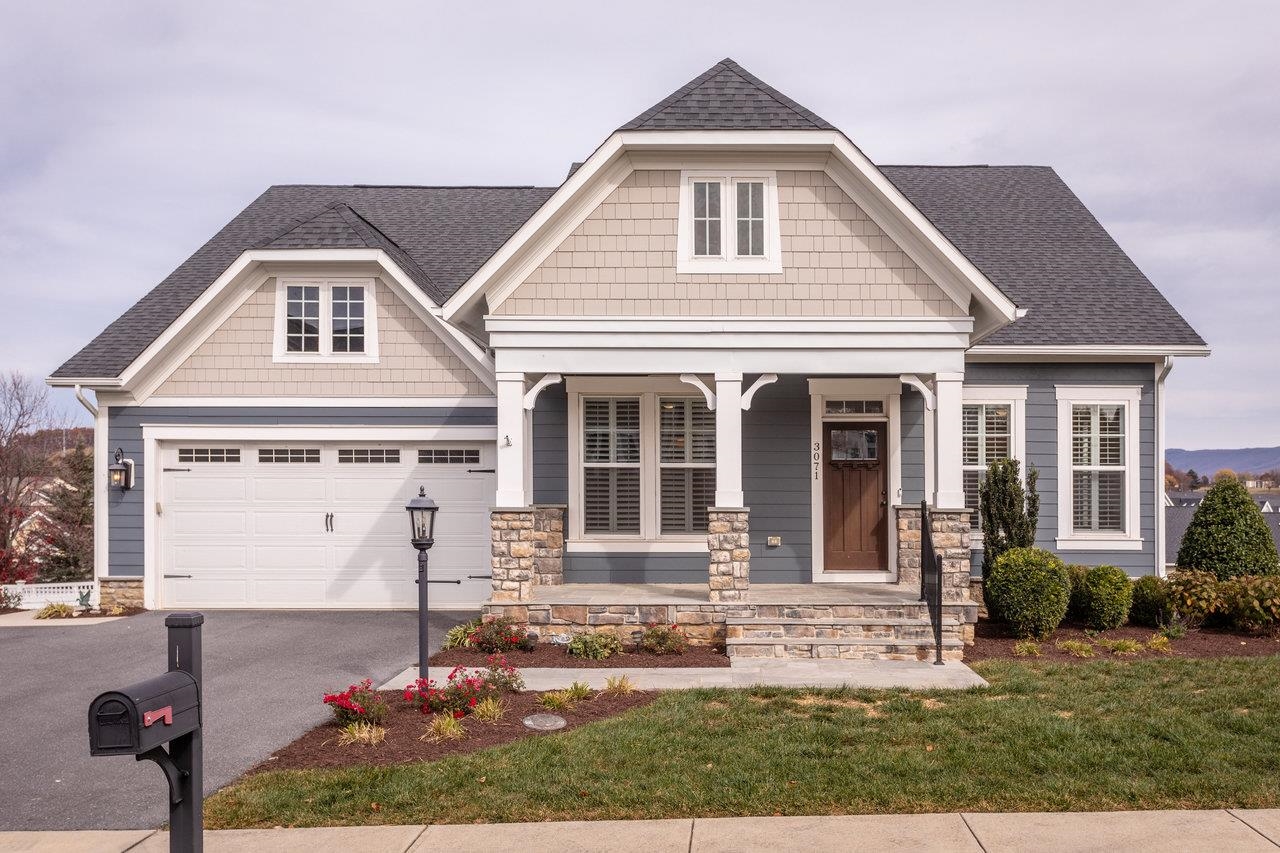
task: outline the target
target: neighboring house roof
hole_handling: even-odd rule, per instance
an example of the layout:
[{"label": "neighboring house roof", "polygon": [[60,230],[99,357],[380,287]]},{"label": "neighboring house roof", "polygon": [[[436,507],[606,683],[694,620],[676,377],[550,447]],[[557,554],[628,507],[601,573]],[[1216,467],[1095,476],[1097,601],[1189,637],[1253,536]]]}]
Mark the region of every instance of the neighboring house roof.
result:
[{"label": "neighboring house roof", "polygon": [[[1124,253],[1052,169],[1043,166],[984,167],[885,166],[881,170],[921,212],[1013,302],[1030,313],[983,341],[984,345],[1097,345],[1202,346],[1202,340]],[[378,248],[384,250],[431,299],[441,305],[555,192],[555,188],[525,186],[493,187],[353,186],[288,185],[270,187],[163,281],[51,375],[57,380],[117,377],[245,251],[255,249],[314,248]],[[624,126],[623,130],[805,129],[834,130],[830,124],[726,59]]]},{"label": "neighboring house roof", "polygon": [[726,58],[664,99],[622,126],[618,130],[699,130],[804,129],[837,130],[834,126],[811,111],[752,75],[731,59]]},{"label": "neighboring house roof", "polygon": [[[1183,538],[1196,510],[1195,506],[1174,506],[1164,508],[1166,529],[1165,538],[1165,561],[1167,566],[1176,566],[1177,556]],[[1264,519],[1278,550],[1280,550],[1280,513],[1265,513]]]},{"label": "neighboring house roof", "polygon": [[[398,262],[405,255],[414,261],[406,271],[428,293],[448,298],[555,190],[528,186],[494,187],[343,186],[287,185],[270,187],[141,300],[56,371],[54,377],[113,377],[118,375],[224,271],[245,250],[266,247],[350,247],[364,240],[378,240],[374,232],[396,248],[388,253]],[[355,220],[363,221],[371,230],[363,232]]]},{"label": "neighboring house roof", "polygon": [[1125,253],[1052,168],[1039,166],[882,166],[881,171],[1005,294],[1029,314],[983,340],[983,345],[1101,345],[1204,346],[1204,342]]}]

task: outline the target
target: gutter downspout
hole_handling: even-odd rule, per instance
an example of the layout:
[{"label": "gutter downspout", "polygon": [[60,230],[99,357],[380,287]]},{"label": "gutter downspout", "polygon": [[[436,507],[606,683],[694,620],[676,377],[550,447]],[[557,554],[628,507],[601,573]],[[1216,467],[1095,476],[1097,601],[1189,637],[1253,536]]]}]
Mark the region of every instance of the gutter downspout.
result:
[{"label": "gutter downspout", "polygon": [[1156,513],[1155,540],[1156,572],[1157,577],[1165,577],[1167,573],[1165,553],[1166,529],[1164,466],[1165,452],[1165,398],[1164,387],[1165,381],[1173,366],[1173,357],[1167,355],[1162,361],[1155,364],[1155,451],[1156,455],[1155,488],[1155,509]]},{"label": "gutter downspout", "polygon": [[74,389],[75,397],[93,418],[97,419],[98,411],[97,407],[88,401],[84,395],[81,384],[75,384]]}]

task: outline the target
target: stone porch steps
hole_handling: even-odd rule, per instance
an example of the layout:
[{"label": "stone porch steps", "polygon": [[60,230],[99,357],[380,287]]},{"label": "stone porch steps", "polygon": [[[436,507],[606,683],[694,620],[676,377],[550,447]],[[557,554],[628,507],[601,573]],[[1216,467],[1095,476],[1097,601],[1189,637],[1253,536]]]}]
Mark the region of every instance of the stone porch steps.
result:
[{"label": "stone porch steps", "polygon": [[[825,617],[807,616],[779,617],[730,617],[726,618],[726,651],[731,658],[821,658],[914,660],[931,658],[935,652],[931,625],[927,619],[899,616]],[[943,620],[943,658],[960,659],[963,655],[965,622],[947,613]]]}]

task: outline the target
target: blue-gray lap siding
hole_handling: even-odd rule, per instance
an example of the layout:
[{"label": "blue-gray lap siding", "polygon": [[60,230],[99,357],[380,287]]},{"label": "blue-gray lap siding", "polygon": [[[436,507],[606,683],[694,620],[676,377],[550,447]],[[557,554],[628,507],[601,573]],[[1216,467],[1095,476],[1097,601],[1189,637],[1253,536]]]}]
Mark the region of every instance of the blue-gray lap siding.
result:
[{"label": "blue-gray lap siding", "polygon": [[126,457],[135,459],[135,487],[128,492],[110,491],[108,512],[109,532],[108,575],[113,576],[141,576],[143,572],[144,539],[143,534],[143,484],[148,474],[144,453],[142,423],[151,424],[249,426],[255,425],[354,426],[483,426],[496,424],[496,409],[482,407],[436,408],[354,407],[199,407],[123,407],[108,409],[108,446],[113,453],[118,446]]},{"label": "blue-gray lap siding", "polygon": [[[1107,564],[1118,566],[1133,576],[1155,573],[1156,569],[1155,542],[1155,478],[1157,469],[1155,444],[1154,367],[1150,364],[1008,364],[970,363],[966,369],[965,386],[989,385],[1027,385],[1027,395],[1025,417],[1027,462],[1039,470],[1038,490],[1041,502],[1037,538],[1037,546],[1058,553],[1066,562],[1092,565]],[[1055,385],[1140,386],[1142,390],[1139,409],[1139,464],[1141,551],[1060,551],[1056,546],[1058,506],[1057,400]],[[975,574],[981,573],[981,552],[974,551],[972,567]]]},{"label": "blue-gray lap siding", "polygon": [[[810,453],[811,434],[809,389],[806,377],[784,376],[774,385],[766,386],[753,398],[752,407],[743,414],[743,481],[746,504],[751,510],[752,583],[792,583],[812,581]],[[706,550],[687,554],[566,554],[565,582],[630,583],[697,583],[707,581]],[[567,398],[563,385],[542,392],[534,413],[533,470],[535,503],[568,504],[567,429]],[[904,500],[919,501],[923,486],[923,405],[918,393],[904,388],[902,435]],[[782,546],[767,547],[768,536],[781,536]]]}]

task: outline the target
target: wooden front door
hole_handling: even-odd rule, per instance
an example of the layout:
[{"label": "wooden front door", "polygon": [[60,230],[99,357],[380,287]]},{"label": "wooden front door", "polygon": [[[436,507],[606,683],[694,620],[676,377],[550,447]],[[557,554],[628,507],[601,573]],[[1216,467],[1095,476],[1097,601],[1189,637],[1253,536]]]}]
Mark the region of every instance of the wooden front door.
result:
[{"label": "wooden front door", "polygon": [[824,427],[824,571],[887,571],[887,432],[885,423],[826,423]]}]

